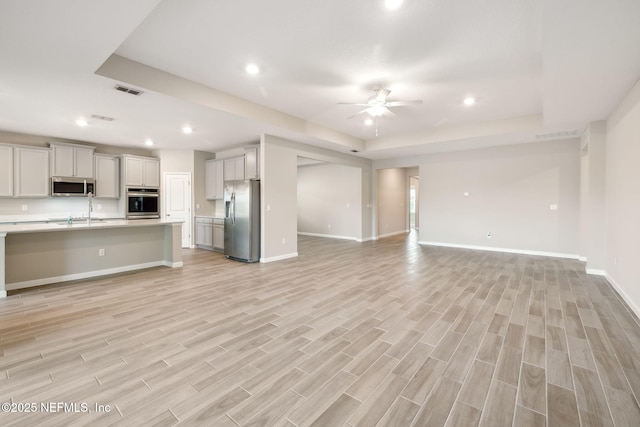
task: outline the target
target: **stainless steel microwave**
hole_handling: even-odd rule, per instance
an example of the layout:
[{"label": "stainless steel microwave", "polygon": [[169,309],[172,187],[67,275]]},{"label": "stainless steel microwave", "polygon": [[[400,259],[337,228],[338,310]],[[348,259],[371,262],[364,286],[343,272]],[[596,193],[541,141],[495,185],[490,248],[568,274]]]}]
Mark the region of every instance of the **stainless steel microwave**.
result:
[{"label": "stainless steel microwave", "polygon": [[62,177],[51,177],[51,195],[58,197],[83,197],[89,194],[95,195],[95,179],[84,178]]}]

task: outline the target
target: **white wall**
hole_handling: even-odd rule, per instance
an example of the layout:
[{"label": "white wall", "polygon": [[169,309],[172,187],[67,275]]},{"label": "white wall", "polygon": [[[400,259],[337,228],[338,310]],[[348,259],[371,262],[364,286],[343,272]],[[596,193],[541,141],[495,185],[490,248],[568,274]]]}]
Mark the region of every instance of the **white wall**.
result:
[{"label": "white wall", "polygon": [[[206,177],[205,164],[207,160],[215,159],[215,154],[209,152],[195,151],[194,154],[194,163],[193,185],[194,195],[195,215],[215,215],[216,211],[216,201],[207,200],[205,191],[206,187],[205,179]],[[219,210],[223,212],[223,203],[219,202]]]},{"label": "white wall", "polygon": [[[66,218],[70,215],[74,217],[88,216],[88,202],[86,197],[50,197],[41,199],[23,198],[0,198],[0,220],[20,220],[24,221],[33,220],[62,219]],[[93,202],[93,208],[92,217],[109,218],[116,218],[123,216],[119,214],[118,207],[118,200],[96,198]],[[22,210],[23,205],[27,205],[27,211]]]},{"label": "white wall", "polygon": [[260,152],[262,169],[261,186],[261,261],[266,262],[297,256],[297,154],[286,146],[278,144],[278,138],[265,135],[262,140]]},{"label": "white wall", "polygon": [[312,164],[298,167],[297,207],[298,217],[298,233],[340,238],[355,239],[359,238],[361,226],[361,218],[360,205],[362,197],[361,173],[359,169],[347,166],[331,164]]},{"label": "white wall", "polygon": [[378,170],[377,175],[377,203],[378,237],[383,237],[401,233],[408,231],[407,214],[408,192],[408,174],[405,168],[390,168]]},{"label": "white wall", "polygon": [[587,272],[602,274],[605,268],[605,178],[606,122],[600,121],[589,124],[581,139],[581,165],[580,178],[581,186],[580,217],[580,251],[581,259],[586,260],[587,266]]},{"label": "white wall", "polygon": [[636,313],[640,316],[640,275],[637,264],[640,259],[640,169],[639,165],[640,153],[640,82],[638,82],[607,121],[606,166],[606,273],[609,280],[616,287]]},{"label": "white wall", "polygon": [[[579,229],[580,189],[579,183],[580,171],[579,140],[573,139],[437,154],[423,158],[420,167],[420,242],[427,243],[457,245],[536,252],[577,257],[579,246],[578,233]],[[550,204],[558,205],[558,211],[550,210]],[[491,238],[487,238],[487,233],[491,233]]]},{"label": "white wall", "polygon": [[260,159],[262,172],[261,189],[262,198],[261,203],[262,226],[261,257],[264,262],[296,256],[297,252],[297,162],[298,156],[335,164],[354,167],[360,170],[362,195],[359,206],[362,213],[358,239],[367,240],[372,238],[371,218],[371,206],[372,200],[370,180],[372,161],[348,154],[308,145],[299,144],[288,140],[268,135],[261,135]]},{"label": "white wall", "polygon": [[160,167],[161,176],[162,174],[170,172],[188,172],[193,174],[194,168],[194,150],[153,150],[153,156],[161,158]]}]

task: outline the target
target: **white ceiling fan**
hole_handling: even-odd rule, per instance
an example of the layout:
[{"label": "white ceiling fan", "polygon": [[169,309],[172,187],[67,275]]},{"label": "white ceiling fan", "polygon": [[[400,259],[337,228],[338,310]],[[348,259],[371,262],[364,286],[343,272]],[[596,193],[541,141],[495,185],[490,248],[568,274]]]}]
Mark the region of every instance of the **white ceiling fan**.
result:
[{"label": "white ceiling fan", "polygon": [[363,109],[350,118],[356,117],[361,114],[366,113],[375,118],[383,116],[392,116],[396,115],[388,108],[395,107],[422,104],[422,100],[398,101],[392,101],[387,99],[391,91],[376,84],[373,88],[375,94],[368,98],[367,103],[356,103],[340,102],[337,104],[348,105],[355,105],[368,107]]}]

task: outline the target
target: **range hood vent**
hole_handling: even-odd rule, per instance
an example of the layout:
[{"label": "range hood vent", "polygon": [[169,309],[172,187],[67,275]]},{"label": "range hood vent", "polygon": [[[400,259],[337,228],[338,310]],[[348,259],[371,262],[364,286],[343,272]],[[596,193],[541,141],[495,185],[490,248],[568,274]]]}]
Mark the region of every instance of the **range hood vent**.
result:
[{"label": "range hood vent", "polygon": [[131,88],[118,84],[115,87],[116,90],[130,94],[137,96],[142,95],[140,94],[145,93],[141,90]]}]

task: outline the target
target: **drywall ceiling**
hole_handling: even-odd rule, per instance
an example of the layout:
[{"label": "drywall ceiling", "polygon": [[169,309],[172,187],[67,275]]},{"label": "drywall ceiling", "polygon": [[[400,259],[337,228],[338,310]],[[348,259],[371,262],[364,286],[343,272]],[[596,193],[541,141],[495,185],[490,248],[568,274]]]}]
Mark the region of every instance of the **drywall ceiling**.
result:
[{"label": "drywall ceiling", "polygon": [[[262,133],[373,158],[384,158],[536,140],[536,134],[573,130],[580,134],[588,122],[605,119],[640,77],[640,29],[635,18],[640,15],[640,3],[636,0],[597,1],[457,0],[442,1],[406,0],[397,11],[386,10],[383,0],[322,1],[274,0],[209,1],[205,0],[71,1],[1,0],[0,13],[0,130],[122,146],[140,147],[151,138],[159,149],[193,149],[215,151],[257,141]],[[423,100],[423,104],[394,108],[395,117],[380,117],[374,125],[366,126],[363,114],[349,119],[362,108],[337,102],[366,102],[376,83],[391,90],[390,100]],[[138,97],[113,90],[117,83],[145,91]],[[262,72],[251,77],[243,69],[250,61],[260,66]],[[477,103],[469,108],[462,101],[471,95]],[[85,117],[89,126],[78,127],[74,120]],[[92,119],[91,115],[113,117],[111,122]],[[187,136],[180,129],[187,124],[195,130]]]}]

